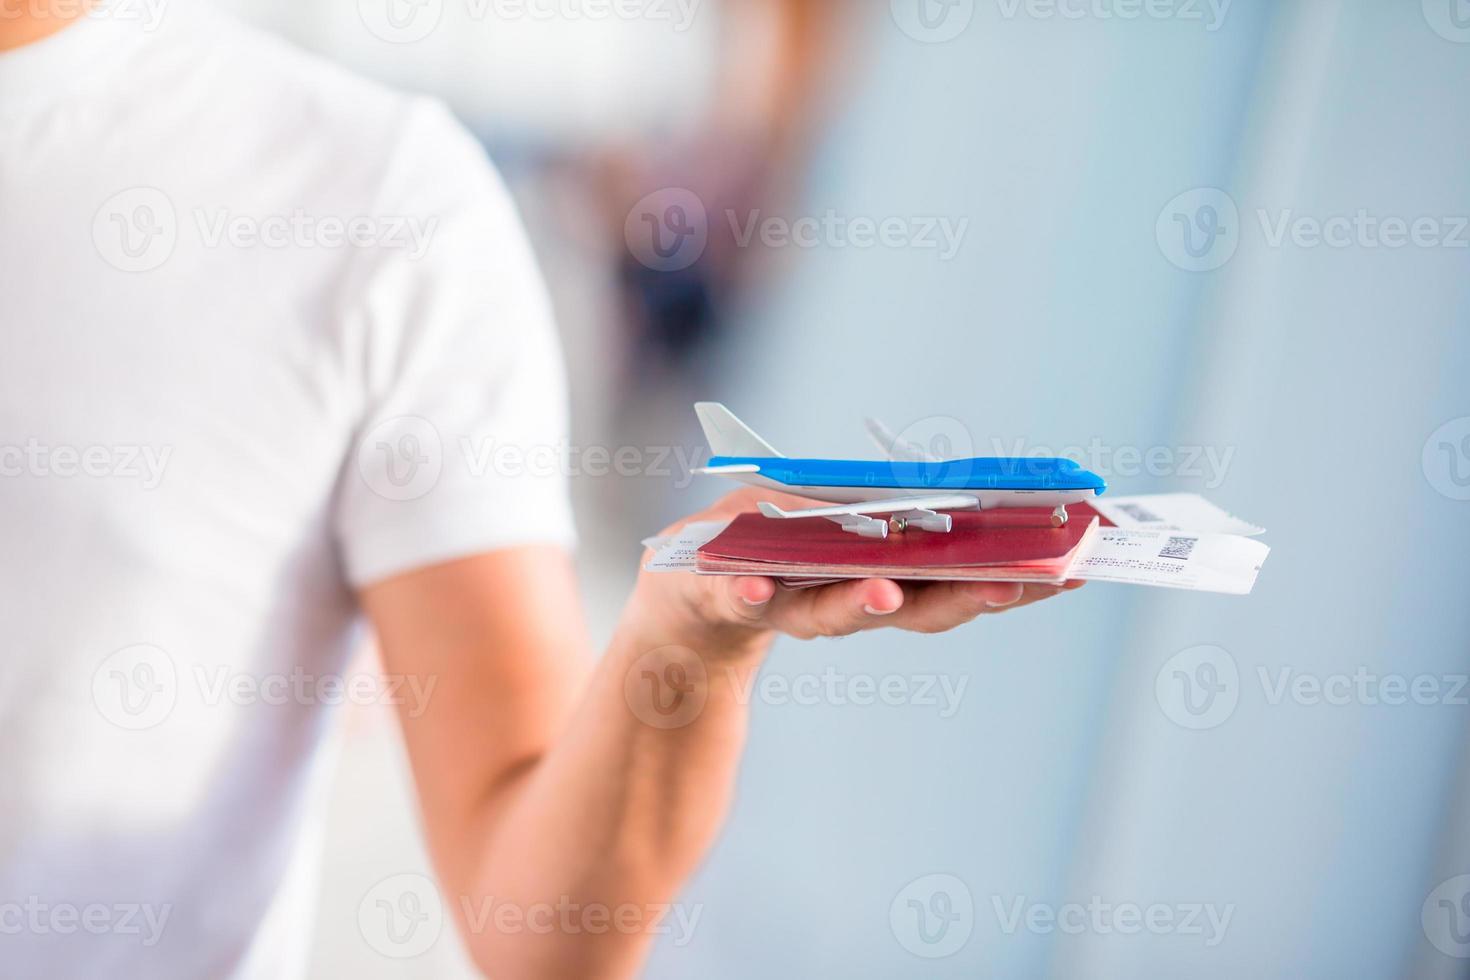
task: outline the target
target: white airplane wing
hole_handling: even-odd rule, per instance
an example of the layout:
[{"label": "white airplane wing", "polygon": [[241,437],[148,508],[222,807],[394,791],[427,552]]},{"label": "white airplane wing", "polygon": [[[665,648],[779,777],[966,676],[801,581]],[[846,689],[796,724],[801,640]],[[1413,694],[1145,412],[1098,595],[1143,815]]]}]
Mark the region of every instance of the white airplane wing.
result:
[{"label": "white airplane wing", "polygon": [[889,526],[887,522],[867,515],[890,514],[905,519],[910,525],[927,530],[948,532],[951,526],[951,517],[936,512],[946,510],[979,509],[980,503],[976,496],[968,494],[930,494],[788,511],[770,502],[758,503],[759,511],[768,518],[783,519],[822,517],[840,524],[844,529],[866,537],[886,537]]},{"label": "white airplane wing", "polygon": [[785,510],[773,503],[763,502],[758,504],[761,513],[770,518],[787,519],[813,517],[824,517],[833,518],[846,515],[891,514],[917,510],[934,510],[979,509],[979,499],[971,494],[932,494],[889,498],[849,504],[841,504],[791,511]]},{"label": "white airplane wing", "polygon": [[873,418],[866,418],[865,427],[874,441],[887,455],[889,459],[897,461],[922,462],[943,462],[937,456],[913,442],[899,438],[882,422]]},{"label": "white airplane wing", "polygon": [[892,514],[921,510],[936,510],[979,509],[979,499],[971,494],[933,494],[907,497],[898,497],[848,504],[841,504],[791,511],[785,510],[771,502],[762,502],[758,504],[761,513],[770,518],[787,519],[811,517],[824,517],[833,518],[848,515]]}]

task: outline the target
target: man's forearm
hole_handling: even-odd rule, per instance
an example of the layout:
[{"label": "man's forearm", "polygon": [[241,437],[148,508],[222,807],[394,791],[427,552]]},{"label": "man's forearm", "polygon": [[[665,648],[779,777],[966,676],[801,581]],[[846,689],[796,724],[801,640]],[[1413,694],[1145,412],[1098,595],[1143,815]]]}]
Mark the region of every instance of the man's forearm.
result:
[{"label": "man's forearm", "polygon": [[[496,977],[624,976],[637,971],[654,937],[666,930],[687,938],[699,909],[667,908],[714,839],[728,808],[747,725],[746,693],[776,631],[798,638],[845,635],[882,626],[933,633],[1003,608],[1015,608],[1059,592],[1058,587],[979,582],[905,587],[889,580],[857,580],[800,591],[781,591],[771,578],[643,574],[605,657],[589,675],[570,561],[555,549],[529,547],[477,556],[405,574],[367,589],[361,598],[376,630],[386,670],[443,679],[426,711],[399,710],[436,867],[476,961]],[[754,490],[731,495],[691,520],[728,519],[771,493]]]},{"label": "man's forearm", "polygon": [[641,614],[636,598],[592,676],[581,707],[548,753],[514,777],[514,785],[501,787],[475,821],[465,847],[470,865],[446,881],[459,892],[456,910],[476,962],[501,977],[627,976],[637,971],[654,937],[666,931],[692,928],[694,913],[681,908],[676,922],[669,906],[714,839],[728,809],[747,726],[747,707],[742,698],[769,645],[768,635],[743,628],[722,633],[678,630]]}]

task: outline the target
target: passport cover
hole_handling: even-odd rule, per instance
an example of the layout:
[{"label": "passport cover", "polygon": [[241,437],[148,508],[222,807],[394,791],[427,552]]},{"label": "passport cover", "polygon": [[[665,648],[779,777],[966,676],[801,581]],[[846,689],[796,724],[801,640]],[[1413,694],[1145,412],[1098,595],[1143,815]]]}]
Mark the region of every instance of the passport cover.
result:
[{"label": "passport cover", "polygon": [[1064,573],[1081,541],[1099,522],[1097,513],[1085,504],[1068,507],[1071,519],[1065,528],[1050,527],[1048,510],[1012,509],[952,512],[954,526],[950,534],[911,530],[878,539],[860,537],[823,518],[776,520],[757,514],[741,514],[722,533],[699,549],[698,570],[783,575],[829,572],[900,577],[936,572],[970,578],[1013,572],[1026,578],[1056,578]]}]

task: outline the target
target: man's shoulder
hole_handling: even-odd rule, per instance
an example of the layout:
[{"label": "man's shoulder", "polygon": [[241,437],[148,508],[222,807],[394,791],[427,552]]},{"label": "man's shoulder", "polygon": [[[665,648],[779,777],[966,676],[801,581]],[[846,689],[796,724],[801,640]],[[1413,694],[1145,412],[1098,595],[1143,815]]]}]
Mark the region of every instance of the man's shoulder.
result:
[{"label": "man's shoulder", "polygon": [[428,126],[440,130],[457,126],[436,101],[397,90],[355,73],[322,56],[222,13],[196,17],[176,33],[162,60],[173,64],[156,66],[167,72],[171,66],[175,84],[201,87],[208,95],[210,112],[235,139],[275,146],[282,157],[320,156],[345,163],[353,158],[380,159],[404,141],[407,132]]}]

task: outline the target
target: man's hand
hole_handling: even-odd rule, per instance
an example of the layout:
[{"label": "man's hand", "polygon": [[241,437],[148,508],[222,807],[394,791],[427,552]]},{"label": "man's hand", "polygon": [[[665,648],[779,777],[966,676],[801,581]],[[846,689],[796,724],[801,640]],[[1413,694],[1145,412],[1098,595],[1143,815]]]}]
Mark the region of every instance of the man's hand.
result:
[{"label": "man's hand", "polygon": [[[885,626],[922,633],[940,633],[969,622],[981,615],[1015,609],[1081,586],[1081,581],[1062,586],[982,582],[901,583],[885,579],[856,580],[801,590],[785,590],[771,578],[645,573],[641,576],[629,613],[644,618],[649,629],[666,634],[706,655],[736,655],[765,648],[773,631],[804,639],[825,636],[843,636]],[[769,500],[793,509],[812,505],[811,500],[753,487],[732,493],[710,508],[668,528],[670,534],[689,522],[727,519],[756,508],[757,501]]]},{"label": "man's hand", "polygon": [[[636,973],[674,898],[717,835],[728,807],[746,731],[748,685],[777,631],[800,637],[845,635],[882,625],[933,633],[1055,594],[1060,588],[988,583],[899,584],[886,580],[855,581],[796,592],[780,591],[771,579],[644,573],[607,651],[589,677],[571,562],[554,548],[525,548],[483,555],[402,575],[367,589],[361,599],[376,629],[385,667],[392,674],[419,677],[434,694],[427,704],[400,711],[435,864],[472,956],[489,975],[523,977],[626,977]],[[732,495],[693,519],[731,517],[765,498],[799,505],[798,499],[751,489]],[[511,912],[514,920],[477,914],[491,907]]]}]

